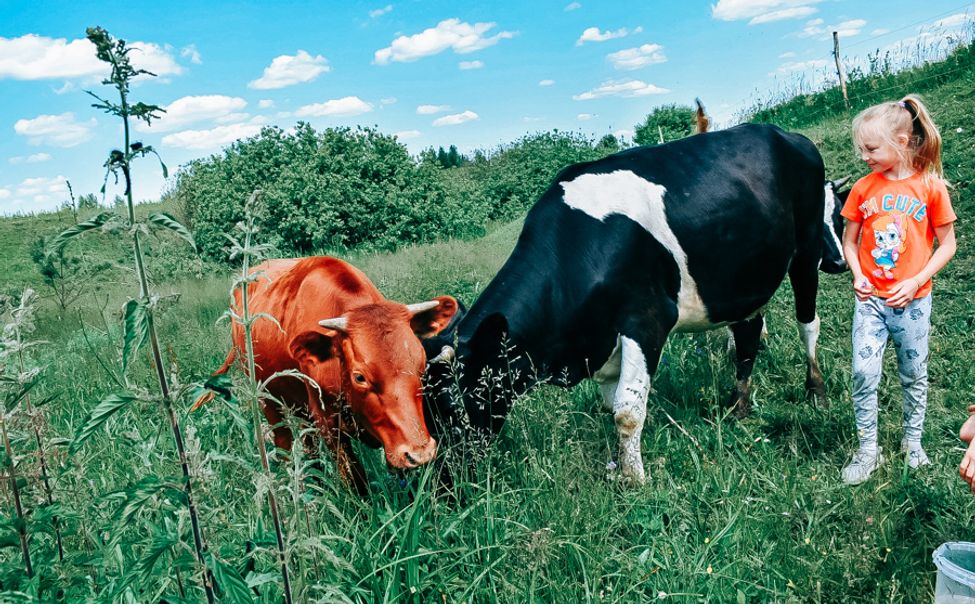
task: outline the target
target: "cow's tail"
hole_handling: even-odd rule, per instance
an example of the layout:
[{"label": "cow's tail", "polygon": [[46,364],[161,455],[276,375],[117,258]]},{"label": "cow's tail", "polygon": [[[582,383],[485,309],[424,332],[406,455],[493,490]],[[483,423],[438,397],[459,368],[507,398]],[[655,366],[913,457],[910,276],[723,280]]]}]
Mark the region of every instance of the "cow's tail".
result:
[{"label": "cow's tail", "polygon": [[195,411],[212,400],[218,395],[229,401],[232,396],[230,388],[230,379],[226,375],[236,360],[237,356],[237,348],[232,346],[222,366],[213,373],[203,386],[204,392],[197,397],[189,410]]},{"label": "cow's tail", "polygon": [[699,134],[707,132],[710,125],[710,121],[706,114],[702,103],[699,98],[695,98],[695,103],[697,108],[695,114],[695,134]]}]

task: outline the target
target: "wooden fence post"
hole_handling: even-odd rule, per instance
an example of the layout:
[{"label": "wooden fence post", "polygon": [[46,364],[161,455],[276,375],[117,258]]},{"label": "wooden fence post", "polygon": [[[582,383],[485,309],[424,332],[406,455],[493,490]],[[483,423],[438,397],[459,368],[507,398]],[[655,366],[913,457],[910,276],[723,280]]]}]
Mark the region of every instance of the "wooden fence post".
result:
[{"label": "wooden fence post", "polygon": [[833,34],[833,51],[836,67],[837,74],[841,88],[844,102],[848,109],[850,106],[846,84],[845,72],[840,58],[839,47],[838,32],[834,31]]}]

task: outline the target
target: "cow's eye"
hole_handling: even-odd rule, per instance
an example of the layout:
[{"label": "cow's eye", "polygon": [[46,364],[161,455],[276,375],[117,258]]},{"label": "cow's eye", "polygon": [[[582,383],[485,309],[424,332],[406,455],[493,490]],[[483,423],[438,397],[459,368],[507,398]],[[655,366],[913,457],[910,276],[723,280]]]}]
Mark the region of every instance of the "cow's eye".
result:
[{"label": "cow's eye", "polygon": [[353,372],[352,377],[355,382],[360,385],[366,385],[367,381],[366,377],[360,372]]}]

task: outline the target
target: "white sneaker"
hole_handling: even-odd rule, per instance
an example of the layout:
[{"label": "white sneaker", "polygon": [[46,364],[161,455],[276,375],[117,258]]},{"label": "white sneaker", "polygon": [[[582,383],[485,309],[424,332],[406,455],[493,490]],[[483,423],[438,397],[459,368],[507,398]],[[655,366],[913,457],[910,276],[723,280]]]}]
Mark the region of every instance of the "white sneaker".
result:
[{"label": "white sneaker", "polygon": [[884,462],[884,458],[882,454],[882,448],[878,447],[876,452],[860,449],[854,454],[851,462],[842,469],[841,476],[845,484],[852,485],[857,485],[862,483],[867,480],[872,473]]},{"label": "white sneaker", "polygon": [[910,443],[906,440],[902,440],[901,445],[901,451],[906,455],[908,466],[912,469],[916,469],[922,466],[930,465],[931,462],[919,442],[915,442]]}]

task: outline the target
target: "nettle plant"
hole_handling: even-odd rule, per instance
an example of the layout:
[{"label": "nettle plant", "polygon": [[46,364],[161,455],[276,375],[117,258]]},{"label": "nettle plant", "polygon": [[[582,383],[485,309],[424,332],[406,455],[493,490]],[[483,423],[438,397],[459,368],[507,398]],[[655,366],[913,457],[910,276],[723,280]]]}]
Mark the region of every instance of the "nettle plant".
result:
[{"label": "nettle plant", "polygon": [[[215,602],[214,575],[222,575],[219,563],[206,550],[193,493],[191,476],[183,435],[174,407],[174,395],[165,369],[153,317],[161,298],[150,292],[141,239],[155,229],[167,230],[182,238],[196,250],[196,245],[190,232],[169,214],[152,212],[143,222],[135,219],[131,166],[133,161],[153,154],[159,159],[164,178],[168,176],[167,168],[152,147],[130,139],[130,122],[138,119],[148,124],[165,111],[158,106],[130,100],[130,83],[138,76],[155,76],[151,72],[133,67],[129,55],[131,51],[124,40],[116,39],[100,27],[87,28],[87,38],[94,44],[98,58],[111,66],[111,75],[101,83],[114,87],[118,94],[118,103],[87,92],[98,101],[92,106],[120,119],[123,126],[123,146],[110,152],[106,164],[105,184],[112,175],[117,183],[120,173],[125,185],[123,214],[112,211],[103,212],[60,233],[51,243],[51,253],[58,253],[72,238],[95,229],[124,229],[131,237],[139,293],[124,306],[122,365],[120,390],[107,396],[97,404],[87,419],[77,431],[69,448],[69,454],[75,453],[89,437],[111,417],[140,400],[157,403],[169,421],[182,472],[181,484],[150,476],[129,489],[127,507],[138,501],[144,502],[156,493],[174,495],[185,504],[189,514],[196,557],[202,571],[202,581],[208,602]],[[149,346],[159,391],[155,393],[128,380],[127,371],[142,346]],[[183,586],[181,581],[179,587],[182,596]]]}]

